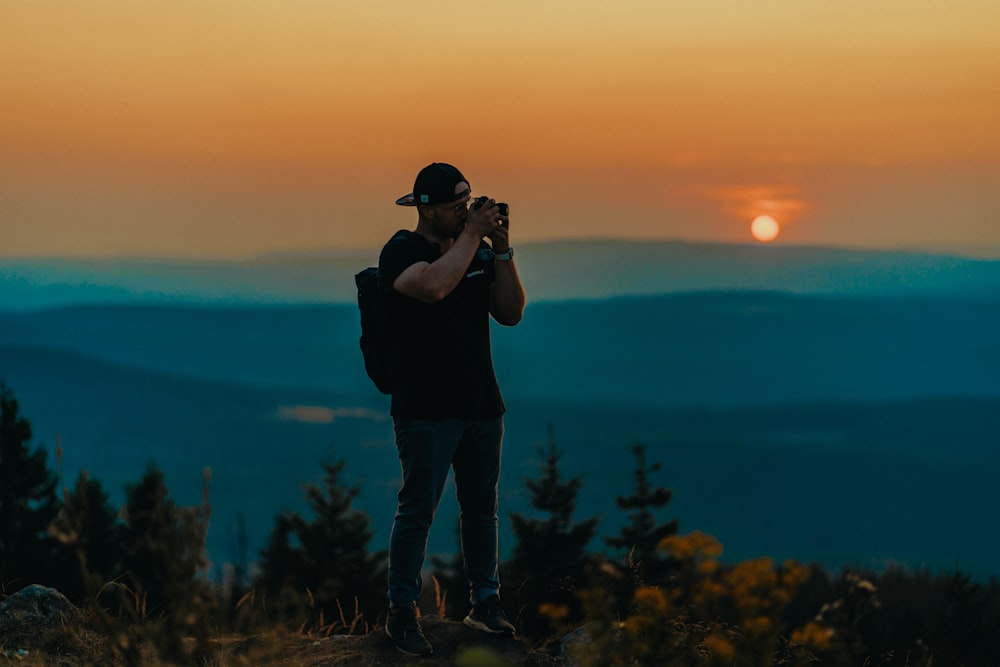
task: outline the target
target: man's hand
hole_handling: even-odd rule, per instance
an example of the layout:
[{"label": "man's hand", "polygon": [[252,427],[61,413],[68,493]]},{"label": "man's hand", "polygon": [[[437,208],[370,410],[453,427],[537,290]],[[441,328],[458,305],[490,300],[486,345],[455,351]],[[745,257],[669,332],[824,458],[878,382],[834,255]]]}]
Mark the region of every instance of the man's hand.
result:
[{"label": "man's hand", "polygon": [[501,218],[495,200],[490,199],[479,208],[470,208],[466,218],[466,222],[465,231],[476,236],[477,239],[481,239],[491,235],[499,227]]},{"label": "man's hand", "polygon": [[507,252],[510,246],[509,239],[509,215],[499,215],[499,224],[490,232],[489,237],[493,251],[502,254]]},{"label": "man's hand", "polygon": [[[523,316],[525,305],[525,294],[519,278],[513,261],[496,261],[496,277],[492,288],[491,313],[498,323],[507,326],[513,326],[519,323]],[[502,254],[507,253],[510,248],[509,237],[509,215],[499,216],[500,222],[489,235],[490,242],[494,253]]]}]

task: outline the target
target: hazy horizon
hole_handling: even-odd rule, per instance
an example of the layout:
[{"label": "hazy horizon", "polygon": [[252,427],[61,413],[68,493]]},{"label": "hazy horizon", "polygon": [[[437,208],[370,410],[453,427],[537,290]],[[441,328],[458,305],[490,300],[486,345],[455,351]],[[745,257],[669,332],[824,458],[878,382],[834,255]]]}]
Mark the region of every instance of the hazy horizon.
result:
[{"label": "hazy horizon", "polygon": [[[881,253],[950,257],[989,261],[1000,260],[1000,243],[993,245],[868,245],[844,243],[804,243],[774,242],[766,244],[753,241],[708,240],[692,238],[596,235],[565,238],[536,238],[521,242],[520,246],[540,246],[560,244],[627,243],[722,247],[747,247],[780,249],[795,250],[826,250],[838,252]],[[206,262],[237,263],[272,260],[305,259],[321,259],[333,257],[377,257],[381,244],[374,245],[326,246],[264,249],[250,254],[207,254],[194,252],[173,254],[151,252],[130,254],[39,253],[8,254],[0,247],[0,262],[57,260],[76,261],[139,261],[162,262]],[[386,240],[393,233],[394,229],[387,232]],[[399,228],[409,228],[404,224]]]}]

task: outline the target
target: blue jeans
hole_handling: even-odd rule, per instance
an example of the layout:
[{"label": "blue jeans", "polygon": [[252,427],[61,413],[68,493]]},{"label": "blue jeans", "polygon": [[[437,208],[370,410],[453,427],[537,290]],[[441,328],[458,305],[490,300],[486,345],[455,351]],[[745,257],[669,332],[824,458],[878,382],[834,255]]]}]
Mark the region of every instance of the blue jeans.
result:
[{"label": "blue jeans", "polygon": [[402,470],[402,482],[390,538],[388,577],[389,598],[393,606],[410,604],[419,598],[422,587],[421,572],[425,558],[429,530],[442,495],[450,468],[454,469],[457,497],[460,508],[460,538],[466,573],[470,587],[470,602],[476,604],[499,592],[498,557],[498,485],[503,427],[503,418],[481,420],[422,420],[394,419],[395,438]]}]

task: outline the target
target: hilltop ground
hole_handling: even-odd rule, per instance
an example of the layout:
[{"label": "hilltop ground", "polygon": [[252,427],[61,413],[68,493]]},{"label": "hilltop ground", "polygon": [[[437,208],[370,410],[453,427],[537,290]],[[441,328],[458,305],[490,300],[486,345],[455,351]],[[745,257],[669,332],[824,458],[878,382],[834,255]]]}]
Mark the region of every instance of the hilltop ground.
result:
[{"label": "hilltop ground", "polygon": [[[425,666],[446,667],[553,667],[566,664],[563,659],[533,649],[523,640],[491,636],[466,627],[462,623],[425,615],[421,621],[426,635],[435,648],[435,656],[423,659],[407,656],[397,651],[381,629],[364,636],[333,635],[328,637],[313,637],[299,634],[277,635],[231,635],[211,641],[213,653],[210,663],[198,662],[216,667],[241,666],[308,667],[402,667]],[[35,667],[107,667],[124,664],[118,659],[108,663],[104,639],[84,627],[64,628],[62,632],[45,633],[46,637],[5,637],[0,644],[0,666]]]},{"label": "hilltop ground", "polygon": [[[426,659],[415,658],[398,652],[381,629],[364,636],[333,636],[320,639],[301,636],[290,636],[276,643],[269,639],[235,638],[223,641],[219,654],[230,656],[222,664],[256,664],[255,653],[269,665],[295,667],[349,666],[354,667],[408,667],[414,665],[438,665],[442,667],[498,667],[502,665],[524,665],[534,667],[564,665],[563,660],[539,651],[532,650],[526,642],[516,639],[491,636],[469,628],[460,623],[433,616],[424,616],[421,621],[425,634],[436,650],[434,656]],[[241,655],[250,658],[250,663],[242,663]]]}]

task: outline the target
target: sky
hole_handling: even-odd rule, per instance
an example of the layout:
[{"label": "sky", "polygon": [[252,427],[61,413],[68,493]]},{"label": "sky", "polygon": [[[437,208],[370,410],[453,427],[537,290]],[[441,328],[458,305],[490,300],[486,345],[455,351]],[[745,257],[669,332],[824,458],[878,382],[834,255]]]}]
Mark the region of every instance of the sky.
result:
[{"label": "sky", "polygon": [[1000,258],[1000,4],[994,0],[754,0],[600,0],[369,1],[295,0],[0,0],[0,257],[147,257],[240,258],[275,252],[378,248],[396,229],[414,227],[415,211],[392,205],[429,161],[452,162],[468,176],[474,192],[510,202],[512,243],[600,237],[751,243],[750,222],[760,214],[772,215],[781,227],[775,243],[916,249]]}]

